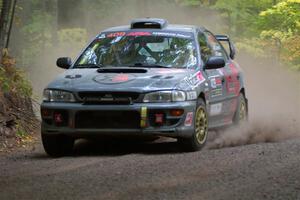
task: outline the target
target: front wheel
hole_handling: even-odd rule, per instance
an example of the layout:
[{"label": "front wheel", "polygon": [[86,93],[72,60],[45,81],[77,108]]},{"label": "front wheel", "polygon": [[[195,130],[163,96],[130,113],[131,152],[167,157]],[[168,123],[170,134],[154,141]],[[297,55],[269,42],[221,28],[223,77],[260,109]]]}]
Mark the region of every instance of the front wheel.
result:
[{"label": "front wheel", "polygon": [[197,151],[201,149],[205,144],[207,139],[208,131],[208,117],[205,104],[203,100],[204,99],[199,99],[197,103],[197,106],[194,118],[194,132],[191,138],[178,138],[178,142],[183,146],[185,150],[190,151]]},{"label": "front wheel", "polygon": [[42,141],[45,152],[49,155],[53,157],[58,157],[68,155],[70,155],[72,152],[74,144],[74,140],[75,139],[60,135],[48,135],[42,134]]}]

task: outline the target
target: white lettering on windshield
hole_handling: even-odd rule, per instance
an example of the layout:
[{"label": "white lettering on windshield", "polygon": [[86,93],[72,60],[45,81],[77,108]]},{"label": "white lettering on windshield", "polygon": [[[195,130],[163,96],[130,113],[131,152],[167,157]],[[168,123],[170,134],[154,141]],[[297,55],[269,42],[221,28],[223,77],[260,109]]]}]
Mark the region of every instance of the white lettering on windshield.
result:
[{"label": "white lettering on windshield", "polygon": [[191,36],[189,35],[182,34],[178,33],[166,32],[152,32],[153,35],[158,36],[169,36],[174,37],[187,38],[191,38]]}]

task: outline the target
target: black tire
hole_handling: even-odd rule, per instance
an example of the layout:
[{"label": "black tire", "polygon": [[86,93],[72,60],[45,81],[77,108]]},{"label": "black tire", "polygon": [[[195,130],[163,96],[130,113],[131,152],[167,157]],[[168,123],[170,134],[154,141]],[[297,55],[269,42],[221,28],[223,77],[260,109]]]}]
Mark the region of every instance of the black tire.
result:
[{"label": "black tire", "polygon": [[197,106],[194,117],[194,132],[191,138],[179,138],[177,139],[178,143],[182,146],[185,151],[192,151],[190,152],[201,150],[205,145],[207,140],[208,134],[208,115],[207,113],[205,104],[203,99],[201,97],[197,102]]},{"label": "black tire", "polygon": [[238,99],[237,108],[233,118],[233,124],[235,125],[239,125],[243,122],[247,121],[248,119],[248,112],[247,103],[245,97],[243,93],[240,93]]},{"label": "black tire", "polygon": [[67,155],[69,155],[72,153],[74,144],[74,140],[75,139],[60,135],[48,135],[42,134],[42,141],[45,152],[50,156],[55,157],[59,157]]}]

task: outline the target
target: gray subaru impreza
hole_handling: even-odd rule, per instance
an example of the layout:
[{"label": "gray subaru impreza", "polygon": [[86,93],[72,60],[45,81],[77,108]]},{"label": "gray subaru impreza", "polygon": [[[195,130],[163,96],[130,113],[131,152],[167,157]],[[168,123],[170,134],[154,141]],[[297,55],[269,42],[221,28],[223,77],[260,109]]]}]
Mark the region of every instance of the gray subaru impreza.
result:
[{"label": "gray subaru impreza", "polygon": [[85,49],[73,63],[70,58],[62,57],[57,60],[57,67],[67,69],[45,88],[41,108],[41,133],[44,150],[51,156],[61,156],[71,153],[76,139],[108,136],[115,137],[120,136],[129,137],[157,137],[161,136],[177,138],[178,143],[187,150],[192,151],[200,150],[206,143],[209,129],[219,129],[225,126],[236,124],[246,119],[248,114],[248,106],[242,72],[238,64],[234,61],[235,51],[234,46],[227,35],[215,35],[203,27],[169,24],[165,19],[145,18],[133,20],[130,25],[110,28],[100,33]]}]

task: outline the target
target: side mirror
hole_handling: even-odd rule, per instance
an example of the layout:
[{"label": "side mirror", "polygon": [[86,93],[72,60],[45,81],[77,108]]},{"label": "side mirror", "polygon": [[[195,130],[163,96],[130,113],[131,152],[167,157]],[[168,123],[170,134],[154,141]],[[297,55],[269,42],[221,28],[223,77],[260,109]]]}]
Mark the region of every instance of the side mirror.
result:
[{"label": "side mirror", "polygon": [[221,68],[225,66],[225,61],[223,57],[217,56],[212,56],[214,57],[210,57],[206,63],[204,69],[216,69]]},{"label": "side mirror", "polygon": [[71,58],[67,57],[60,57],[62,58],[58,58],[56,62],[56,65],[61,68],[66,69],[67,69],[72,65],[72,61]]}]

